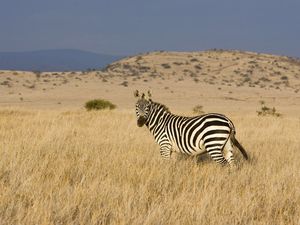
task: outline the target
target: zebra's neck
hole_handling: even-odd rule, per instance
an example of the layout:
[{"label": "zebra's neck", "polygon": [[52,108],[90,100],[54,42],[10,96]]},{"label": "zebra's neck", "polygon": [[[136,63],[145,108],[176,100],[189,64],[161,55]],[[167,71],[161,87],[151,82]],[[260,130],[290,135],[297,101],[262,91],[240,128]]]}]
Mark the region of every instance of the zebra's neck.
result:
[{"label": "zebra's neck", "polygon": [[146,120],[146,125],[152,133],[159,127],[164,126],[165,121],[164,117],[165,118],[172,115],[171,113],[166,106],[159,103],[153,102],[152,103],[150,109],[149,115],[147,121]]}]

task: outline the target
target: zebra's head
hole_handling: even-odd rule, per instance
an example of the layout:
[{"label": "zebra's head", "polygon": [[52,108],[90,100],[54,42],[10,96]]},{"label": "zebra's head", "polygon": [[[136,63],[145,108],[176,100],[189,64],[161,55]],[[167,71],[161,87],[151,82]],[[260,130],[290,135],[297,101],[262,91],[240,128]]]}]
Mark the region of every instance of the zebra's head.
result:
[{"label": "zebra's head", "polygon": [[147,120],[149,115],[150,107],[152,100],[150,99],[151,95],[149,91],[148,92],[148,101],[145,97],[145,95],[143,92],[140,96],[138,91],[137,89],[134,93],[134,96],[138,99],[136,105],[137,124],[140,128],[141,127],[145,124]]}]

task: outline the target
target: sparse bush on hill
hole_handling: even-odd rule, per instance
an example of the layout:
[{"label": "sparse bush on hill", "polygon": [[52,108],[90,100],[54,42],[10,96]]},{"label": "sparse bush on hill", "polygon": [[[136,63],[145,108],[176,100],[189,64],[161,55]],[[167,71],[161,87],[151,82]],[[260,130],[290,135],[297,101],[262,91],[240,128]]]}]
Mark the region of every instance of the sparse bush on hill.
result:
[{"label": "sparse bush on hill", "polygon": [[170,69],[171,67],[169,64],[165,63],[160,65],[166,69]]},{"label": "sparse bush on hill", "polygon": [[93,99],[95,100],[91,100],[85,103],[85,107],[88,111],[93,110],[98,110],[109,109],[111,110],[116,108],[116,105],[115,105],[109,101],[108,100],[98,99]]},{"label": "sparse bush on hill", "polygon": [[130,65],[126,63],[125,63],[122,65],[124,67],[122,68],[128,70],[131,69],[131,65]]},{"label": "sparse bush on hill", "polygon": [[33,72],[35,75],[38,80],[41,76],[41,71],[33,71]]},{"label": "sparse bush on hill", "polygon": [[143,59],[143,57],[141,56],[137,56],[136,58],[136,62],[137,62]]},{"label": "sparse bush on hill", "polygon": [[239,68],[233,71],[235,74],[239,74],[240,73]]},{"label": "sparse bush on hill", "polygon": [[275,107],[271,108],[266,106],[264,101],[260,101],[261,107],[262,108],[258,111],[257,112],[258,116],[271,116],[280,117],[281,115],[281,114],[277,112]]},{"label": "sparse bush on hill", "polygon": [[243,81],[243,83],[248,82],[252,81],[251,80],[251,78],[249,77],[245,77]]},{"label": "sparse bush on hill", "polygon": [[34,89],[35,88],[35,84],[30,84],[32,85],[25,86],[30,89]]},{"label": "sparse bush on hill", "polygon": [[179,66],[184,64],[181,62],[173,62],[173,64]]},{"label": "sparse bush on hill", "polygon": [[202,68],[200,64],[198,65],[193,66],[195,67],[195,69],[201,70]]},{"label": "sparse bush on hill", "polygon": [[128,81],[123,81],[120,85],[125,86],[123,87],[128,87]]},{"label": "sparse bush on hill", "polygon": [[275,71],[274,73],[275,75],[279,75],[280,77],[281,73],[280,71]]},{"label": "sparse bush on hill", "polygon": [[253,60],[251,61],[247,62],[250,64],[257,64],[257,61]]},{"label": "sparse bush on hill", "polygon": [[259,78],[260,81],[266,82],[270,82],[271,80],[267,78],[263,77]]},{"label": "sparse bush on hill", "polygon": [[198,62],[198,59],[197,58],[193,58],[189,61],[194,62]]},{"label": "sparse bush on hill", "polygon": [[138,68],[141,73],[143,73],[147,72],[151,70],[151,68],[147,66],[142,66],[138,67]]},{"label": "sparse bush on hill", "polygon": [[9,81],[6,80],[6,81],[1,82],[0,85],[5,85],[9,86]]}]

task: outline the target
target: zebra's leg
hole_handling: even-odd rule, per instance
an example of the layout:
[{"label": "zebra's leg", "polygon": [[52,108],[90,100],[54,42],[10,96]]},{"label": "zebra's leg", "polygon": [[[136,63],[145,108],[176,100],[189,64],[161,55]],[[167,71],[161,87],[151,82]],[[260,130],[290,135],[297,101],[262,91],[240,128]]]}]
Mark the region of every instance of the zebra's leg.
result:
[{"label": "zebra's leg", "polygon": [[227,162],[227,161],[224,157],[222,153],[222,146],[216,146],[212,148],[206,148],[207,151],[213,160],[220,164],[226,164]]},{"label": "zebra's leg", "polygon": [[230,137],[224,147],[223,154],[224,152],[224,156],[226,160],[229,164],[231,166],[235,166],[235,162],[233,154],[233,147]]},{"label": "zebra's leg", "polygon": [[170,159],[171,157],[172,149],[172,145],[169,143],[164,143],[160,144],[160,152],[161,156],[165,159]]}]

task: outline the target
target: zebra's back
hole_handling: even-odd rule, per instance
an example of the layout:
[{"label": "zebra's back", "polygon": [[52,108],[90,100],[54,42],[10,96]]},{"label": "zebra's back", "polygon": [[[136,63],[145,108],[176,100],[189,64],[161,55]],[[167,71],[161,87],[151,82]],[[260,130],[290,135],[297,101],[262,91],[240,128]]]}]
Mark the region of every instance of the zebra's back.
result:
[{"label": "zebra's back", "polygon": [[174,118],[170,118],[167,125],[167,133],[170,140],[175,146],[178,151],[191,155],[195,155],[200,154],[206,151],[214,151],[214,149],[220,150],[225,144],[230,135],[230,133],[234,128],[232,123],[225,115],[213,113],[203,115],[194,117],[184,117],[174,116]]}]

